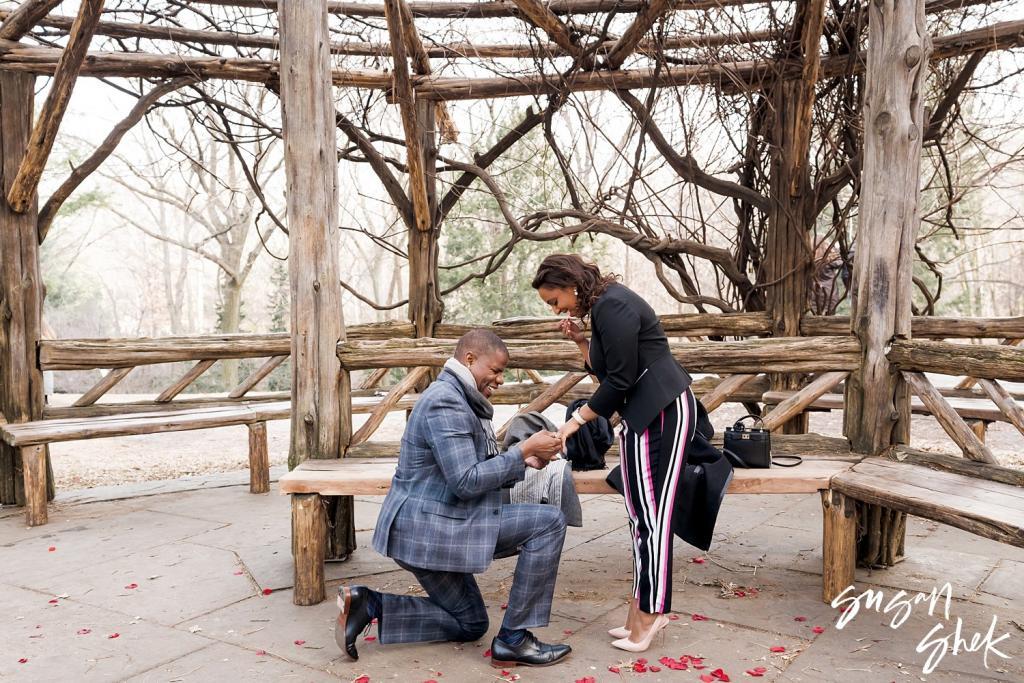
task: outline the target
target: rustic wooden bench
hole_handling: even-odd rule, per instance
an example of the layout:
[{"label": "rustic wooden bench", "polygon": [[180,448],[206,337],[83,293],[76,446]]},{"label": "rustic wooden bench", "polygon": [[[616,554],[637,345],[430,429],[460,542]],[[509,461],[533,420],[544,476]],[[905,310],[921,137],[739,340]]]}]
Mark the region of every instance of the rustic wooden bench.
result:
[{"label": "rustic wooden bench", "polygon": [[[389,489],[397,461],[394,457],[351,458],[306,461],[280,479],[280,493],[292,495],[293,548],[295,579],[294,599],[296,604],[317,604],[325,598],[324,571],[326,524],[322,496],[361,495],[384,495]],[[788,494],[821,492],[824,511],[823,597],[828,602],[852,581],[852,577],[840,572],[853,556],[856,541],[853,509],[836,508],[831,495],[831,481],[837,474],[849,470],[860,458],[831,444],[834,450],[817,455],[803,451],[804,462],[799,467],[752,470],[737,470],[729,489],[730,493],[755,494]],[[605,481],[607,470],[573,473],[577,491],[582,494],[607,494],[615,492]],[[398,444],[372,444],[372,453],[398,453]],[[776,449],[777,454],[799,450],[800,438],[790,437],[791,441]],[[608,456],[609,469],[617,464],[617,453],[614,449]],[[818,440],[829,442],[839,441],[811,435]]]},{"label": "rustic wooden bench", "polygon": [[290,401],[280,401],[182,410],[167,410],[128,414],[49,419],[15,424],[0,424],[0,439],[21,451],[25,487],[27,524],[33,527],[47,522],[45,446],[51,443],[109,437],[193,430],[245,424],[249,432],[250,492],[265,493],[269,491],[269,461],[265,421],[290,418]]}]

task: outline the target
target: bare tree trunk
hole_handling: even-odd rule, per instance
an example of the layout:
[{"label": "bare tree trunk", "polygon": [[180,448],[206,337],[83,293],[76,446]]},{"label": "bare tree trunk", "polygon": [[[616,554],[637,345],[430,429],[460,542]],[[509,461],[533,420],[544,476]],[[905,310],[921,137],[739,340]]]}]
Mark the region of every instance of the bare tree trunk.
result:
[{"label": "bare tree trunk", "polygon": [[[223,276],[221,287],[222,305],[220,326],[219,331],[228,334],[239,332],[241,321],[242,293],[242,283],[228,276]],[[222,382],[228,390],[238,385],[239,364],[237,360],[226,359],[221,361]]]}]

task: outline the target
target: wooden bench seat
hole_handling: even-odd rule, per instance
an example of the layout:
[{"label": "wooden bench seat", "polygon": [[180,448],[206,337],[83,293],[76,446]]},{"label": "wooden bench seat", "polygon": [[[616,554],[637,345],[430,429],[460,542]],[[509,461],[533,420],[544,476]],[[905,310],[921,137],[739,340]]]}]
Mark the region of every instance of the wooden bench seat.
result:
[{"label": "wooden bench seat", "polygon": [[[316,604],[324,599],[324,570],[326,526],[322,496],[363,495],[384,495],[389,490],[397,462],[398,444],[367,444],[354,450],[347,459],[307,460],[279,480],[281,493],[292,495],[293,550],[295,566],[295,584],[294,599],[297,604]],[[736,471],[729,489],[730,494],[768,494],[821,493],[824,512],[823,535],[823,598],[828,602],[853,581],[852,571],[845,573],[848,552],[852,558],[856,542],[853,509],[834,505],[830,490],[832,480],[858,463],[861,457],[850,453],[846,441],[813,435],[779,435],[775,454],[800,453],[805,461],[797,467]],[[582,494],[606,494],[615,492],[605,481],[608,469],[573,473],[577,491]],[[606,459],[610,469],[619,463],[614,449]],[[377,457],[357,457],[370,454]],[[807,446],[818,446],[817,451]]]},{"label": "wooden bench seat", "polygon": [[878,458],[867,458],[849,470],[837,474],[832,480],[832,489],[838,493],[863,502],[875,504],[953,526],[981,536],[1024,548],[1024,487]]},{"label": "wooden bench seat", "polygon": [[251,404],[197,408],[185,410],[169,410],[117,415],[103,415],[42,420],[13,424],[0,424],[0,440],[20,450],[25,483],[26,513],[28,526],[44,525],[47,520],[45,472],[45,444],[88,439],[193,430],[245,424],[249,429],[250,489],[254,493],[269,492],[269,459],[265,422],[290,418],[290,401],[278,401]]}]

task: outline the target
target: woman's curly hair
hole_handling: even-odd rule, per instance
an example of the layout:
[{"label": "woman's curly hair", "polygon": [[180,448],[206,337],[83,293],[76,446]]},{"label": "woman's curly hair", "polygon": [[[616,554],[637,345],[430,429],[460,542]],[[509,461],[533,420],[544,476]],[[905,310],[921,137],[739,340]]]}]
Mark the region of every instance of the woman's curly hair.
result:
[{"label": "woman's curly hair", "polygon": [[576,288],[580,316],[584,317],[588,315],[599,297],[603,294],[607,287],[619,278],[613,274],[603,275],[597,265],[586,261],[576,254],[555,254],[547,256],[542,262],[532,282],[532,288],[537,289],[543,286],[569,288]]}]

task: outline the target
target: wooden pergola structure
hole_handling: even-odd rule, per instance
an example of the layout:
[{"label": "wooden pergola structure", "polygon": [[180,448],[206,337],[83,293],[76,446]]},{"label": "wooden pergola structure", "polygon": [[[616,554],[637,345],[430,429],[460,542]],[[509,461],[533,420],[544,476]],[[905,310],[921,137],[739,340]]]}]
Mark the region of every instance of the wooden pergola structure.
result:
[{"label": "wooden pergola structure", "polygon": [[[104,0],[83,0],[76,18],[49,15],[57,0],[25,0],[0,23],[0,148],[4,197],[0,202],[2,329],[0,340],[0,405],[7,425],[43,420],[42,369],[67,367],[132,367],[137,363],[192,359],[204,363],[164,396],[165,404],[220,357],[292,357],[290,462],[340,458],[367,435],[353,435],[350,371],[365,368],[437,366],[457,329],[444,329],[437,277],[439,211],[436,181],[438,133],[447,125],[446,101],[594,91],[613,91],[640,117],[631,90],[667,87],[770,88],[781,145],[772,162],[772,197],[747,196],[748,203],[769,214],[767,310],[760,313],[681,317],[675,335],[770,335],[762,340],[693,343],[678,351],[692,369],[731,374],[713,396],[719,403],[767,367],[772,373],[770,390],[792,392],[801,387],[798,374],[822,373],[772,424],[785,431],[805,431],[802,411],[845,378],[845,432],[854,453],[877,454],[908,439],[912,389],[945,425],[970,460],[993,462],[991,454],[922,373],[971,374],[1024,431],[1018,408],[997,380],[1024,381],[1024,351],[1012,346],[963,346],[925,339],[970,336],[1021,339],[1024,320],[950,321],[911,318],[912,257],[918,221],[921,147],[929,132],[922,94],[929,64],[936,59],[1024,46],[1024,21],[1012,21],[932,40],[925,27],[925,15],[975,4],[980,0],[876,0],[866,3],[867,53],[823,58],[818,49],[827,13],[825,0],[797,0],[789,54],[772,63],[759,60],[663,67],[632,63],[685,45],[747,43],[780,38],[772,33],[650,38],[651,28],[668,12],[750,4],[755,0],[520,0],[477,2],[384,0],[383,5],[337,1],[203,0],[204,4],[277,10],[280,36],[257,36],[100,21]],[[75,169],[71,183],[38,209],[38,183],[78,76],[167,78],[145,99],[149,104],[186,83],[207,79],[232,79],[265,84],[279,93],[283,106],[291,299],[291,335],[240,342],[236,340],[179,340],[160,345],[141,341],[132,359],[124,358],[132,343],[88,345],[39,341],[42,295],[38,249],[61,203],[91,169]],[[409,329],[376,328],[349,335],[341,305],[337,206],[349,189],[338,187],[336,139],[340,125],[331,88],[383,89],[402,113],[409,188],[393,181],[386,188],[400,212],[409,213]],[[863,72],[863,151],[846,172],[860,177],[859,241],[851,318],[806,316],[808,257],[808,153],[816,85],[822,77]],[[547,44],[424,44],[416,29],[417,18],[518,18],[546,35]],[[496,60],[542,54],[572,61],[560,79],[544,74],[519,78],[458,78],[433,74],[431,58],[469,55]],[[93,35],[279,49],[279,60],[88,51]],[[515,338],[540,340],[511,346],[518,368],[579,370],[571,345],[554,340],[550,323],[505,333]],[[332,42],[327,20],[331,14],[386,18],[389,43]],[[566,15],[599,14],[631,16],[627,28],[613,40],[589,41],[566,22]],[[5,503],[21,499],[19,452],[5,443],[0,452],[0,492]],[[331,54],[389,54],[394,65],[389,72],[333,68]],[[651,140],[681,176],[712,185],[717,182],[662,138]],[[484,169],[504,150],[500,144],[487,157],[463,164],[459,187],[489,180]],[[64,49],[19,43],[37,25],[68,33]],[[378,423],[426,373],[418,371],[374,411]],[[53,75],[44,108],[33,118],[34,86],[38,75]],[[26,463],[24,480],[30,489],[46,481],[45,457]],[[383,165],[368,141],[353,137],[372,164]],[[96,388],[96,400],[124,374]]]}]

